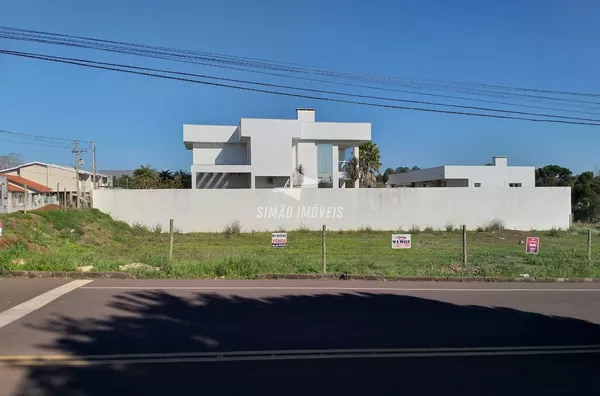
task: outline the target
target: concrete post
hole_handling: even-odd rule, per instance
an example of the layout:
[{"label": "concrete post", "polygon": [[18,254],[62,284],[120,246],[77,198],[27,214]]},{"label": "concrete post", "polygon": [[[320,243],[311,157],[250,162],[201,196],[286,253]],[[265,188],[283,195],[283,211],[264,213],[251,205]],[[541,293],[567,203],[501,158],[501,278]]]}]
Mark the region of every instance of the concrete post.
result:
[{"label": "concrete post", "polygon": [[339,165],[339,146],[337,145],[332,145],[332,176],[333,188],[339,188],[339,180],[340,176]]},{"label": "concrete post", "polygon": [[327,225],[323,225],[322,230],[322,268],[323,274],[326,274],[326,226]]},{"label": "concrete post", "polygon": [[463,265],[467,266],[468,261],[467,260],[467,240],[466,225],[462,225],[462,257]]},{"label": "concrete post", "polygon": [[[360,158],[359,146],[354,146],[353,149],[353,155],[359,162]],[[360,181],[358,178],[355,182],[354,188],[359,188],[360,186]]]},{"label": "concrete post", "polygon": [[587,241],[587,245],[588,259],[591,263],[592,257],[592,230],[590,229],[588,229]]}]

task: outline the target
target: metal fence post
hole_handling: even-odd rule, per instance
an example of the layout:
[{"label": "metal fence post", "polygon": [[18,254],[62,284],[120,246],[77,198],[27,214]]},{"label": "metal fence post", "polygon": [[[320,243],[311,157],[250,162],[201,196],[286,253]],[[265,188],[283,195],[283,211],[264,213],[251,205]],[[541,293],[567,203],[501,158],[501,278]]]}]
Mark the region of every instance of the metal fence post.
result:
[{"label": "metal fence post", "polygon": [[463,265],[467,266],[467,240],[466,225],[462,225],[462,259]]},{"label": "metal fence post", "polygon": [[323,225],[322,230],[322,268],[323,274],[326,274],[326,225]]}]

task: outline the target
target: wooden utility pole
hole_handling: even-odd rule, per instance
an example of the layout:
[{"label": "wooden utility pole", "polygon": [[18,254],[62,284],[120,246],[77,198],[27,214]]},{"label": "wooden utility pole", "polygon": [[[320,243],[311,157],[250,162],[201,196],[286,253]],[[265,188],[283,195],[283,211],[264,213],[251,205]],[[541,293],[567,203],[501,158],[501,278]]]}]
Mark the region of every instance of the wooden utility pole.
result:
[{"label": "wooden utility pole", "polygon": [[97,179],[96,170],[96,149],[94,141],[91,142],[92,156],[92,163],[93,183],[93,189],[95,190],[97,187],[97,182],[96,177]]},{"label": "wooden utility pole", "polygon": [[80,163],[80,159],[79,154],[88,151],[80,148],[77,140],[73,141],[73,148],[72,153],[74,154],[75,164],[76,176],[75,174],[76,192],[76,208],[80,208],[81,204],[80,199],[81,199],[79,174]]},{"label": "wooden utility pole", "polygon": [[27,213],[28,203],[28,192],[27,183],[25,183],[24,186],[24,213]]}]

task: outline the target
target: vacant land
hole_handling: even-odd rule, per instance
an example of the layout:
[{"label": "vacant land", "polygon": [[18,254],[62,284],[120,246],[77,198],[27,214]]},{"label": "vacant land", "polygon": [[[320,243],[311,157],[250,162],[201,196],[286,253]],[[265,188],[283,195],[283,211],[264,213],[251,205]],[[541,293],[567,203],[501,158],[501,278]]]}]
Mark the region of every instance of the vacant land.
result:
[{"label": "vacant land", "polygon": [[[64,211],[55,210],[24,214],[20,213],[0,216],[0,220],[4,225],[4,234],[0,241],[0,267],[12,270],[34,270],[75,271],[79,267],[92,266],[91,271],[133,271],[142,276],[165,277],[211,277],[252,278],[262,273],[319,273],[321,269],[321,233],[302,230],[288,230],[288,248],[271,248],[270,233],[230,233],[175,234],[173,263],[168,262],[169,236],[160,229],[149,229],[116,221],[96,210]],[[573,229],[566,231],[559,230],[522,232],[503,230],[481,230],[468,232],[468,265],[461,264],[462,248],[460,231],[411,230],[414,248],[403,250],[391,250],[391,233],[399,231],[374,231],[367,229],[350,232],[327,232],[327,268],[330,273],[421,276],[519,276],[526,273],[533,277],[600,277],[600,248],[594,248],[591,262],[587,259],[587,229]],[[524,242],[527,236],[539,236],[541,249],[539,255],[526,255]],[[594,237],[600,242],[598,231],[594,230]],[[120,266],[139,263],[124,269]]]}]

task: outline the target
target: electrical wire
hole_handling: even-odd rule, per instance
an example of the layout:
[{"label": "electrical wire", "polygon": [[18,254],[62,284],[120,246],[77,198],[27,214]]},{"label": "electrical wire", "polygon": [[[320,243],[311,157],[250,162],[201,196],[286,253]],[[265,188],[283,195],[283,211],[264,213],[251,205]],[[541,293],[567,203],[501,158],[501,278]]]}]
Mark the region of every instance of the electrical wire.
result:
[{"label": "electrical wire", "polygon": [[439,82],[454,85],[519,91],[579,96],[600,97],[600,94],[553,90],[547,90],[528,88],[466,82],[460,82],[448,80],[434,80],[412,79],[383,76],[379,76],[372,74],[362,74],[351,72],[327,69],[315,66],[297,63],[268,60],[263,59],[219,54],[215,53],[180,49],[165,47],[130,43],[119,41],[106,40],[81,36],[54,33],[0,26],[0,31],[4,30],[16,36],[20,35],[32,37],[38,36],[57,37],[65,39],[91,41],[98,43],[129,46],[142,49],[147,49],[172,52],[182,54],[203,56],[238,61],[253,62],[259,65],[275,65],[284,66],[292,70],[317,72],[325,74],[376,79],[387,82],[393,81],[400,82],[404,82],[413,80],[418,83],[432,83]]},{"label": "electrical wire", "polygon": [[[594,102],[535,95],[527,95],[493,91],[486,89],[474,88],[478,86],[485,88],[490,87],[499,87],[509,90],[543,92],[556,93],[566,95],[600,96],[596,94],[559,91],[539,90],[524,88],[516,88],[478,84],[470,84],[460,83],[458,87],[444,84],[438,87],[430,83],[414,82],[387,77],[374,79],[369,76],[318,69],[303,68],[295,65],[283,62],[270,62],[262,61],[251,58],[236,57],[211,53],[135,44],[69,35],[64,35],[4,27],[0,28],[8,32],[0,36],[5,38],[38,42],[49,44],[64,45],[124,53],[133,55],[155,57],[162,59],[184,61],[192,59],[199,59],[208,62],[219,62],[247,67],[262,68],[298,73],[315,73],[331,77],[347,79],[360,79],[378,83],[407,85],[419,89],[447,90],[451,88],[455,91],[471,95],[495,95],[502,94],[506,97],[515,96],[521,99],[555,101],[562,101],[571,106],[576,103],[600,105],[600,103]],[[574,111],[570,110],[555,109],[555,111]],[[223,66],[208,63],[207,66]],[[249,72],[257,72],[257,70],[242,70]],[[471,98],[458,98],[465,100],[475,100]],[[376,87],[364,87],[374,89]],[[595,110],[599,109],[591,107]]]},{"label": "electrical wire", "polygon": [[31,142],[16,141],[12,140],[0,139],[0,141],[18,144],[28,145],[32,145],[48,147],[57,148],[62,148],[69,149],[72,147],[66,146],[54,145],[41,143]]},{"label": "electrical wire", "polygon": [[192,73],[180,72],[151,68],[140,67],[127,65],[103,62],[74,58],[61,57],[4,50],[0,50],[0,53],[19,56],[26,56],[43,60],[59,60],[80,62],[99,65],[133,69],[138,70],[157,72],[202,78],[261,86],[273,88],[278,88],[298,90],[308,92],[352,97],[357,98],[389,101],[428,105],[495,112],[543,117],[549,117],[572,120],[596,122],[600,123],[600,119],[594,119],[553,115],[516,111],[470,106],[443,104],[445,103],[440,103],[410,100],[347,93],[323,90],[305,88],[243,80],[217,77]]},{"label": "electrical wire", "polygon": [[[276,91],[212,82],[179,77],[169,76],[153,73],[131,70],[115,67],[103,66],[86,62],[82,62],[46,57],[43,55],[33,55],[12,51],[2,50],[0,52],[9,55],[75,65],[92,68],[126,73],[194,83],[205,85],[227,88],[292,97],[326,101],[341,103],[362,105],[366,106],[407,110],[459,115],[474,116],[491,118],[523,120],[535,122],[542,122],[581,125],[587,125],[600,126],[598,122],[583,122],[549,119],[542,119],[523,117],[518,117],[494,114],[487,114],[446,110],[413,107],[376,103],[355,101],[326,97],[322,97],[286,92]],[[556,116],[540,115],[547,117],[554,117]],[[167,74],[171,71],[163,71]]]}]

